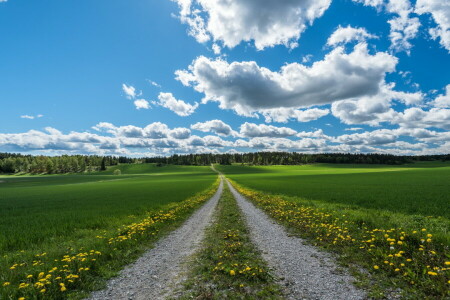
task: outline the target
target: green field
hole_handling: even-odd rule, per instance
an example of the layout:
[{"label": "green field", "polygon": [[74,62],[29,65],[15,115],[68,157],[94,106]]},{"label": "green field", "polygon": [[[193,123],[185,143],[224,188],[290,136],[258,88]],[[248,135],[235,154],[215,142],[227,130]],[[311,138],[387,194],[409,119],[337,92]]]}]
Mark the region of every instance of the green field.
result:
[{"label": "green field", "polygon": [[243,166],[239,165],[227,166],[217,166],[216,168],[230,178],[243,185],[256,190],[314,200],[350,205],[357,207],[382,210],[398,213],[450,218],[450,163],[420,163],[402,166],[356,165],[319,164],[298,166]]},{"label": "green field", "polygon": [[[20,250],[35,251],[40,250],[44,251],[56,244],[67,244],[74,239],[78,240],[90,235],[92,230],[108,230],[129,223],[149,212],[169,203],[183,200],[211,186],[216,177],[209,167],[187,167],[179,166],[155,167],[152,163],[143,165],[123,165],[114,167],[106,171],[89,175],[14,176],[0,176],[0,257],[6,253]],[[118,176],[111,175],[116,168],[121,168],[122,175]]]}]

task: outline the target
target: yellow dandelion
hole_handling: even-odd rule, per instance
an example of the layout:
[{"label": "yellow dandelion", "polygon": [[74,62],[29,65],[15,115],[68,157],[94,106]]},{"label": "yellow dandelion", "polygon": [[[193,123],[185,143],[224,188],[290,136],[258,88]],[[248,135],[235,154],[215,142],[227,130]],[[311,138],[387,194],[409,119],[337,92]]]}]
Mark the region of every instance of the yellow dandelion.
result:
[{"label": "yellow dandelion", "polygon": [[234,276],[236,274],[234,270],[230,270],[230,272],[229,272],[231,276]]},{"label": "yellow dandelion", "polygon": [[379,268],[379,266],[378,265],[374,265],[373,269],[374,268],[376,270],[380,269]]}]

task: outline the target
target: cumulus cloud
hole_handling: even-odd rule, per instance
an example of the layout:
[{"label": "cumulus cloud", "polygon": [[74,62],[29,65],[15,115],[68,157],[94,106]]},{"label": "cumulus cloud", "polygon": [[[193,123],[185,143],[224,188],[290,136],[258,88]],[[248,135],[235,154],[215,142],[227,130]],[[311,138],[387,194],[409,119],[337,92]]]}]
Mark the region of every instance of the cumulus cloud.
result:
[{"label": "cumulus cloud", "polygon": [[291,48],[296,46],[302,32],[326,11],[332,0],[272,0],[266,1],[262,4],[260,0],[172,0],[178,3],[180,10],[180,20],[189,25],[189,34],[195,37],[197,41],[202,43],[209,40],[220,41],[225,46],[232,48],[244,41],[254,41],[255,47],[259,50],[281,44]]},{"label": "cumulus cloud", "polygon": [[413,46],[410,41],[416,37],[419,31],[419,27],[421,26],[419,18],[410,16],[414,11],[409,0],[390,0],[386,1],[382,0],[353,0],[353,2],[363,3],[366,6],[371,6],[380,11],[384,9],[389,14],[396,15],[388,21],[391,27],[389,36],[391,41],[390,49],[397,52],[404,51],[408,54]]},{"label": "cumulus cloud", "polygon": [[204,94],[203,102],[216,101],[222,109],[233,109],[237,114],[245,116],[255,116],[255,112],[277,108],[304,108],[319,105],[329,104],[341,100],[377,94],[384,83],[386,73],[394,71],[397,63],[397,58],[385,52],[370,54],[365,43],[359,43],[354,47],[353,51],[347,54],[342,46],[334,49],[321,61],[317,61],[310,67],[297,63],[288,64],[282,67],[280,71],[276,72],[260,66],[254,61],[228,63],[220,59],[212,60],[201,55],[189,66],[189,70],[180,70],[176,72],[177,79],[187,86],[193,86],[195,90]]},{"label": "cumulus cloud", "polygon": [[419,30],[420,24],[421,26],[419,19],[416,17],[411,17],[410,14],[414,11],[409,0],[390,0],[387,5],[386,8],[389,13],[393,13],[399,15],[388,21],[391,27],[390,35],[389,36],[391,40],[391,49],[398,51],[404,51],[409,54],[412,47],[410,40],[415,38]]},{"label": "cumulus cloud", "polygon": [[392,90],[396,86],[393,84],[386,84],[381,87],[379,94],[341,101],[334,102],[331,107],[332,114],[346,124],[366,124],[372,126],[379,126],[380,123],[387,122],[393,123],[398,116],[399,113],[392,108],[392,101],[396,100],[407,105],[420,104],[423,100],[424,96],[421,92],[409,93]]},{"label": "cumulus cloud", "polygon": [[122,84],[122,89],[128,99],[134,99],[137,95],[137,93],[135,87],[124,84]]},{"label": "cumulus cloud", "polygon": [[135,104],[136,109],[149,109],[150,107],[149,102],[147,100],[143,99],[138,99],[134,101],[134,106]]},{"label": "cumulus cloud", "polygon": [[274,109],[264,109],[259,111],[265,118],[266,123],[275,122],[285,123],[292,119],[301,122],[308,122],[316,120],[320,118],[329,114],[331,110],[327,109],[323,109],[315,108],[302,110],[289,108],[278,108]]},{"label": "cumulus cloud", "polygon": [[347,27],[343,27],[339,26],[331,36],[327,39],[327,45],[332,46],[340,45],[341,44],[345,44],[354,41],[362,42],[368,39],[373,39],[378,37],[367,32],[365,28],[360,28],[356,27],[356,28],[349,25]]},{"label": "cumulus cloud", "polygon": [[440,39],[440,44],[446,49],[450,52],[450,5],[448,1],[436,0],[417,0],[415,8],[415,12],[419,14],[424,14],[428,13],[431,14],[437,26],[429,30],[430,35],[434,39]]},{"label": "cumulus cloud", "polygon": [[450,108],[450,85],[449,83],[446,87],[446,93],[438,96],[431,104],[436,107],[443,108]]},{"label": "cumulus cloud", "polygon": [[192,105],[181,100],[176,99],[172,94],[173,93],[165,93],[161,92],[158,97],[159,101],[154,101],[153,103],[169,109],[178,115],[183,117],[188,116],[195,112],[195,111],[198,107],[198,102],[193,105]]},{"label": "cumulus cloud", "polygon": [[199,122],[195,124],[191,125],[191,129],[192,129],[204,132],[212,132],[218,135],[223,136],[237,136],[238,134],[227,124],[220,120],[215,119],[217,120],[213,120],[205,122]]},{"label": "cumulus cloud", "polygon": [[410,128],[431,128],[431,127],[444,129],[446,130],[450,130],[450,109],[438,108],[432,108],[427,111],[417,107],[413,107],[405,110],[404,112],[400,112],[394,122],[399,125],[403,127]]},{"label": "cumulus cloud", "polygon": [[295,135],[297,132],[291,128],[283,127],[276,127],[271,125],[259,124],[259,125],[252,123],[245,122],[240,128],[240,132],[241,136],[248,137],[286,137]]}]

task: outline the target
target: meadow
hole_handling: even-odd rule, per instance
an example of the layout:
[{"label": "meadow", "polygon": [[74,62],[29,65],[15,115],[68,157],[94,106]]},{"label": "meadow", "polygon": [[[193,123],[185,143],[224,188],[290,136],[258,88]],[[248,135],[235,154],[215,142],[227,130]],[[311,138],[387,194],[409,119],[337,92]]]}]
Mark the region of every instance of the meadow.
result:
[{"label": "meadow", "polygon": [[217,166],[218,170],[237,182],[252,189],[273,193],[299,197],[303,199],[318,200],[334,204],[338,203],[363,208],[385,210],[407,214],[450,218],[450,163],[421,163],[399,166],[373,165],[354,165],[320,164],[296,166],[243,166],[239,165],[227,166]]},{"label": "meadow", "polygon": [[[321,164],[298,166],[217,166],[216,168],[232,179],[235,186],[239,191],[283,225],[292,233],[308,240],[312,244],[337,254],[341,264],[349,268],[358,279],[358,283],[370,291],[370,296],[374,298],[391,298],[396,296],[389,293],[397,288],[401,288],[403,299],[438,299],[450,297],[450,250],[449,190],[450,168],[449,164],[425,163],[418,164],[395,167],[386,166],[332,165]],[[361,272],[361,267],[368,271]]]},{"label": "meadow", "polygon": [[[141,165],[121,165],[103,172],[79,175],[17,176],[0,176],[0,281],[12,284],[14,280],[20,280],[21,276],[33,275],[33,268],[42,263],[60,259],[65,255],[73,257],[87,249],[95,249],[102,253],[119,249],[117,246],[110,250],[110,245],[132,238],[134,231],[153,227],[151,235],[155,235],[186,217],[201,202],[195,199],[207,200],[204,196],[195,198],[202,192],[212,188],[218,176],[208,167],[199,167],[177,166],[157,167],[152,164]],[[124,264],[149,245],[148,240],[126,248],[122,246],[125,253],[118,252],[119,258],[113,259],[111,252],[103,258],[105,266],[113,261],[106,269],[96,271],[96,277],[109,277]],[[118,168],[122,171],[122,175],[110,175]],[[89,289],[96,284],[94,279],[89,286],[81,289]],[[49,267],[42,265],[42,271],[47,272]],[[185,199],[194,199],[188,203]]]}]

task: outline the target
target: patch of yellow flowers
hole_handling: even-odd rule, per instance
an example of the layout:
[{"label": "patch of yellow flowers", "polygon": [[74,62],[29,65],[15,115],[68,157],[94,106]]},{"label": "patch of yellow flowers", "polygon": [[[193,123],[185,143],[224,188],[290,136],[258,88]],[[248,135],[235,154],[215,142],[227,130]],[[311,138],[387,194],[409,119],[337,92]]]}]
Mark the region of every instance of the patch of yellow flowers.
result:
[{"label": "patch of yellow flowers", "polygon": [[302,236],[312,240],[314,244],[336,250],[348,249],[352,252],[364,258],[365,262],[371,262],[371,269],[375,272],[385,272],[391,277],[422,290],[430,296],[442,297],[450,296],[450,257],[447,246],[439,245],[433,242],[433,235],[423,228],[407,232],[399,228],[380,229],[367,227],[364,223],[358,224],[341,214],[298,204],[292,201],[288,201],[279,196],[270,195],[245,188],[232,181],[235,188],[242,194],[266,211],[269,215],[292,228],[298,229]]},{"label": "patch of yellow flowers", "polygon": [[86,251],[82,248],[77,251],[71,247],[67,254],[59,258],[50,259],[46,252],[34,255],[37,259],[27,262],[15,263],[9,267],[8,279],[3,278],[3,284],[0,280],[0,299],[48,299],[52,298],[65,299],[68,291],[80,289],[89,277],[97,275],[100,264],[107,264],[109,259],[114,259],[121,250],[129,249],[146,239],[157,234],[160,228],[166,224],[181,218],[207,200],[213,195],[220,181],[219,178],[212,187],[207,191],[180,202],[171,204],[158,212],[150,214],[141,221],[119,228],[117,234],[109,238],[100,235],[94,236],[103,243],[102,248],[107,249],[105,253],[95,250]]}]

